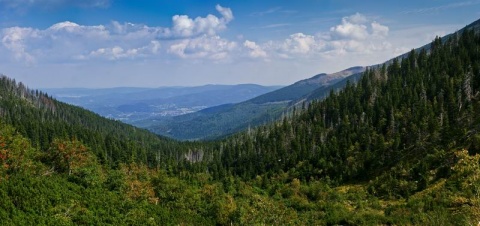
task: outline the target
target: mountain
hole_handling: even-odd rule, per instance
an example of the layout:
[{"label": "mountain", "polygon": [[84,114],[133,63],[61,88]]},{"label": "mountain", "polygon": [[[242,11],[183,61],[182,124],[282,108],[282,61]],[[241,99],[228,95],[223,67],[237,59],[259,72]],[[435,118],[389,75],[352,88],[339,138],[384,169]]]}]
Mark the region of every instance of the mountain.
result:
[{"label": "mountain", "polygon": [[320,74],[316,75],[311,78],[300,81],[293,84],[240,103],[217,106],[192,113],[168,118],[153,118],[146,120],[134,122],[135,125],[148,129],[158,134],[182,140],[214,139],[241,131],[249,127],[253,127],[277,120],[281,115],[287,111],[292,104],[301,101],[312,92],[318,89],[330,90],[329,87],[350,76],[364,71],[365,67],[353,67],[340,72],[329,74]]},{"label": "mountain", "polygon": [[128,123],[156,116],[174,116],[194,112],[208,107],[231,103],[237,103],[280,88],[277,86],[263,86],[251,84],[242,84],[240,85],[209,85],[194,87],[172,87],[150,88],[135,88],[125,87],[102,89],[90,89],[74,88],[52,89],[43,89],[43,91],[62,101],[79,106],[93,111],[103,116],[123,121]]},{"label": "mountain", "polygon": [[4,76],[0,77],[0,220],[3,225],[298,225],[477,225],[480,214],[480,34],[475,30],[468,29],[447,39],[434,39],[429,50],[411,51],[407,56],[366,70],[355,83],[347,81],[342,89],[332,91],[323,100],[316,100],[273,123],[238,133],[221,140],[206,142],[176,142],[114,120],[105,119],[92,112],[60,102],[39,91],[30,90],[24,85]]}]

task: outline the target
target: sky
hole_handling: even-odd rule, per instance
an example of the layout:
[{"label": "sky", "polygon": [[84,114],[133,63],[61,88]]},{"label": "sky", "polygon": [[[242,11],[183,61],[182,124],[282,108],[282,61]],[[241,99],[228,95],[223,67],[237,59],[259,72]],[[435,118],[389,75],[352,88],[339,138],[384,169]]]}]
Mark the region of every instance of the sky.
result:
[{"label": "sky", "polygon": [[381,1],[365,0],[215,0],[26,0],[0,0],[0,73],[22,82],[31,88],[55,88],[84,87],[88,88],[131,87],[194,86],[209,84],[235,84],[288,85],[321,73],[331,73],[355,66],[365,66],[383,63],[389,59],[430,42],[437,36],[442,36],[456,31],[480,18],[480,0],[385,0]]}]

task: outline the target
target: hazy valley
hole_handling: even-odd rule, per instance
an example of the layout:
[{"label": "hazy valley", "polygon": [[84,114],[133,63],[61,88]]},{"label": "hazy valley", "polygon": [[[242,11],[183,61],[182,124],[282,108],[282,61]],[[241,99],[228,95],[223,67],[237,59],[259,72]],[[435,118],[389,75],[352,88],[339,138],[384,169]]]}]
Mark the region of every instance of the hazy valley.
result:
[{"label": "hazy valley", "polygon": [[120,88],[98,89],[74,88],[50,89],[41,89],[45,92],[58,100],[88,109],[105,117],[122,121],[131,124],[141,120],[146,120],[152,118],[171,117],[190,113],[214,106],[240,102],[274,90],[280,88],[279,86],[272,86],[268,87],[257,85],[243,84],[245,85],[209,85],[197,87],[175,87],[153,88]]}]

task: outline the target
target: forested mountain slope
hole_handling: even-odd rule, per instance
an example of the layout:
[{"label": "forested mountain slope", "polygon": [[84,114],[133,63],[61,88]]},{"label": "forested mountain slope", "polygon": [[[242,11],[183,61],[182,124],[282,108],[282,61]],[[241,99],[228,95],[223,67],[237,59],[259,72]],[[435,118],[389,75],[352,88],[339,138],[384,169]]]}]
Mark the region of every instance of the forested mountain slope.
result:
[{"label": "forested mountain slope", "polygon": [[183,140],[216,139],[230,135],[234,133],[242,131],[250,127],[254,127],[271,122],[275,121],[280,118],[283,113],[287,112],[292,105],[302,101],[315,90],[325,90],[328,92],[334,84],[352,75],[359,74],[366,69],[363,67],[353,67],[336,73],[328,74],[320,74],[293,84],[237,104],[230,104],[213,107],[189,114],[177,116],[170,119],[160,118],[133,123],[146,128],[161,135]]},{"label": "forested mountain slope", "polygon": [[264,104],[272,102],[289,102],[299,100],[313,91],[319,88],[327,88],[340,81],[352,75],[362,73],[366,68],[358,66],[350,68],[334,73],[328,74],[324,73],[313,76],[313,77],[296,82],[293,84],[277,90],[273,91],[252,99],[248,101],[253,103],[260,104]]},{"label": "forested mountain slope", "polygon": [[25,85],[5,76],[0,76],[0,120],[4,123],[14,126],[18,132],[31,140],[33,146],[44,150],[48,149],[52,141],[56,139],[77,139],[90,147],[102,162],[112,164],[129,161],[142,162],[151,165],[157,164],[157,155],[168,155],[163,150],[173,149],[177,142],[152,134],[147,131],[120,122],[107,119],[89,111],[57,101],[41,92],[28,89]]},{"label": "forested mountain slope", "polygon": [[[479,191],[480,182],[477,178],[480,167],[478,154],[480,150],[480,118],[478,113],[480,109],[480,37],[471,29],[442,42],[439,37],[432,43],[429,55],[425,49],[419,52],[412,51],[401,62],[396,58],[390,65],[366,71],[358,84],[348,83],[345,88],[337,93],[333,92],[325,100],[312,103],[307,109],[294,113],[293,118],[286,118],[281,122],[232,137],[221,143],[220,152],[213,152],[211,171],[215,176],[232,175],[246,179],[257,178],[264,188],[272,188],[268,181],[273,175],[286,174],[293,180],[309,182],[326,179],[334,184],[361,184],[374,196],[387,199],[407,199],[415,194],[431,194],[429,207],[420,211],[442,211],[453,219],[467,216],[456,213],[464,211],[478,218],[478,200],[474,194]],[[413,210],[398,206],[389,212],[385,212],[386,216],[405,211],[408,216],[415,216]],[[465,173],[470,182],[460,182],[459,174]],[[441,197],[428,193],[437,189],[442,190]],[[405,205],[425,205],[417,200]],[[396,223],[407,219],[397,215]],[[457,196],[468,197],[461,200]],[[465,208],[458,210],[457,205]]]},{"label": "forested mountain slope", "polygon": [[[443,44],[439,38],[432,43],[432,51],[429,55],[425,50],[418,53],[413,51],[400,62],[395,59],[391,65],[366,71],[358,84],[348,83],[345,88],[337,93],[333,92],[323,101],[314,102],[303,111],[299,111],[291,118],[287,118],[271,127],[264,127],[225,141],[223,148],[232,146],[232,151],[223,151],[221,162],[239,175],[255,176],[260,172],[275,169],[287,170],[293,168],[300,162],[304,161],[304,166],[322,170],[317,174],[307,169],[308,175],[303,175],[304,179],[327,176],[341,180],[376,175],[386,168],[390,168],[406,158],[408,162],[426,156],[430,151],[469,147],[473,134],[477,132],[480,120],[475,113],[479,108],[480,88],[480,58],[478,46],[478,37],[469,32],[457,39],[453,38]],[[255,161],[243,159],[253,155]],[[233,167],[240,161],[239,167]],[[234,148],[239,145],[245,148]]]},{"label": "forested mountain slope", "polygon": [[[6,78],[2,78],[0,138],[0,222],[5,225],[37,224],[42,225],[476,225],[480,216],[480,67],[480,36],[471,29],[443,41],[439,37],[432,42],[431,51],[410,52],[404,59],[367,70],[357,83],[346,83],[345,88],[337,92],[331,91],[327,98],[296,110],[283,120],[238,134],[220,141],[197,143],[179,143],[157,137],[124,124],[103,119],[87,111],[57,102],[40,93],[33,92]],[[119,150],[120,155],[109,155],[110,150]]]}]

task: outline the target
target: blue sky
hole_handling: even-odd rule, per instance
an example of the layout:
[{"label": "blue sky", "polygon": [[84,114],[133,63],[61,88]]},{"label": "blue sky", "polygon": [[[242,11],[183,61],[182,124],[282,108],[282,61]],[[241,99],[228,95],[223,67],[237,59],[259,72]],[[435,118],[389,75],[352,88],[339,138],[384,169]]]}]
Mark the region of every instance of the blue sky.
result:
[{"label": "blue sky", "polygon": [[355,66],[366,66],[383,62],[393,57],[429,42],[437,35],[441,36],[455,31],[480,18],[480,0],[427,0],[405,1],[304,0],[300,1],[282,0],[243,1],[179,0],[133,1],[115,0],[0,0],[0,72],[23,82],[32,88],[77,87],[110,87],[127,86],[146,87],[252,83],[267,85],[287,85],[323,72],[329,73]]}]

